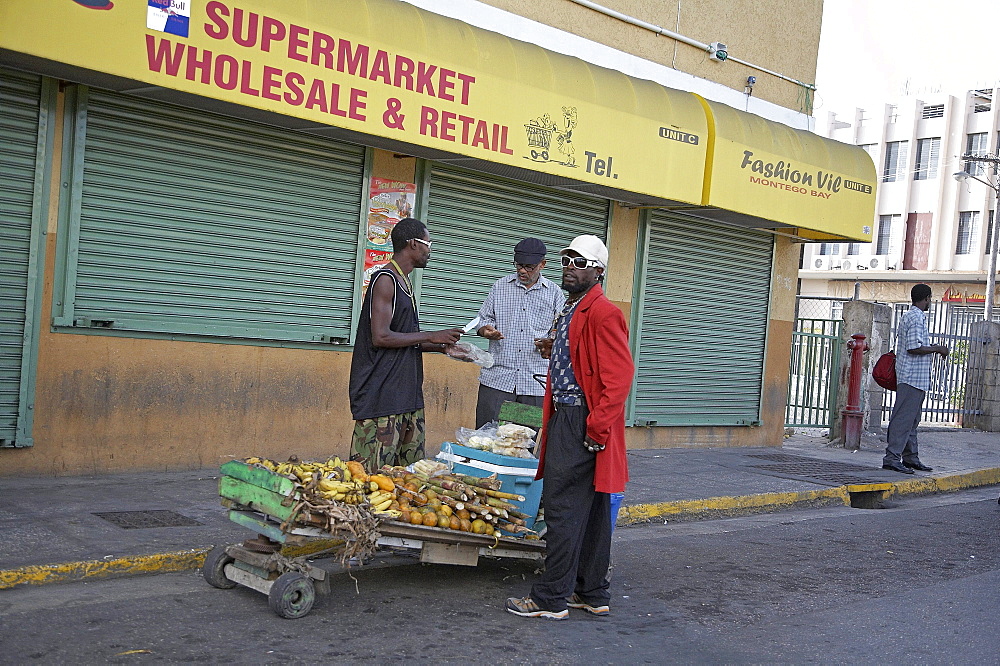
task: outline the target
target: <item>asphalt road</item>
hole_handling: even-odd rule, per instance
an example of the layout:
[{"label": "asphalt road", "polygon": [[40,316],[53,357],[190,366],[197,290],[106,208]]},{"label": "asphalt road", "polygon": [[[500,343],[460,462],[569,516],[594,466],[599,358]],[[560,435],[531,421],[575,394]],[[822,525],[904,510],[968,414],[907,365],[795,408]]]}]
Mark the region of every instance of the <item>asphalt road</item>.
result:
[{"label": "asphalt road", "polygon": [[147,662],[339,663],[400,660],[410,663],[763,663],[1000,664],[1000,509],[995,488],[906,500],[894,508],[881,510],[833,509],[788,512],[742,519],[623,528],[615,533],[612,617],[595,618],[576,610],[563,622],[519,618],[501,611],[504,597],[526,593],[536,573],[524,562],[484,562],[474,568],[405,564],[336,578],[330,597],[321,597],[310,614],[298,620],[281,620],[269,610],[265,596],[247,589],[217,590],[193,573],[13,589],[0,593],[0,663]]}]

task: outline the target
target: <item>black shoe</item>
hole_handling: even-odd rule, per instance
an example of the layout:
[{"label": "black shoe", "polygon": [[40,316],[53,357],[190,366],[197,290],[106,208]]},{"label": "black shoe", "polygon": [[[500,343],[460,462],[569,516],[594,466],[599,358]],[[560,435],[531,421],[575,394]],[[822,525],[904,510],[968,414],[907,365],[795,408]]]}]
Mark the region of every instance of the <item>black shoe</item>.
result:
[{"label": "black shoe", "polygon": [[914,474],[913,470],[906,467],[902,464],[897,462],[883,462],[882,469],[889,470],[905,474]]},{"label": "black shoe", "polygon": [[906,467],[918,471],[929,472],[933,470],[933,468],[925,465],[918,460],[914,462],[909,462],[904,460],[902,464]]}]

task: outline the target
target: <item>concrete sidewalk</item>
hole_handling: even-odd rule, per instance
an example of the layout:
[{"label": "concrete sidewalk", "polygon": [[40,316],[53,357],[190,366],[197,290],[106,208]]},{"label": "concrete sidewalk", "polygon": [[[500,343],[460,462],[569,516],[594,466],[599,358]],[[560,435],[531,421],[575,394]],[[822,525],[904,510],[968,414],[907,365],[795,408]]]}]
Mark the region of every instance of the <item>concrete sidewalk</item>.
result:
[{"label": "concrete sidewalk", "polygon": [[[0,528],[5,536],[0,546],[0,590],[22,585],[197,569],[212,546],[237,543],[255,535],[229,521],[218,497],[218,469],[194,471],[150,472],[84,477],[0,478]],[[935,471],[910,475],[880,470],[884,441],[868,434],[857,452],[827,446],[825,438],[797,435],[787,438],[780,448],[686,448],[630,451],[630,478],[617,525],[708,519],[820,506],[861,504],[897,495],[936,493],[1000,483],[1000,434],[942,428],[920,430],[921,459]],[[146,512],[136,517],[122,512]],[[139,519],[130,525],[122,519]]]}]

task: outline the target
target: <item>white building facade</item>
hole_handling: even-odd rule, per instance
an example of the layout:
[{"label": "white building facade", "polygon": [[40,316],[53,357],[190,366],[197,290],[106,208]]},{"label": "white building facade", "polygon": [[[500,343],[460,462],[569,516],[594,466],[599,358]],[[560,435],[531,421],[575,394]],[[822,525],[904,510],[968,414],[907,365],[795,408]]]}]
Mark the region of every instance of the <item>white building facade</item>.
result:
[{"label": "white building facade", "polygon": [[863,147],[871,156],[879,176],[872,243],[823,243],[804,246],[800,275],[801,296],[852,297],[857,282],[861,298],[890,302],[908,302],[910,286],[921,281],[932,286],[934,299],[974,307],[983,305],[996,198],[993,188],[974,180],[956,181],[952,174],[965,170],[993,183],[997,179],[985,164],[962,161],[963,154],[996,155],[998,148],[998,105],[993,100],[995,86],[954,95],[939,93],[907,97],[878,109],[856,109],[852,119],[829,113],[816,132],[824,136]]}]

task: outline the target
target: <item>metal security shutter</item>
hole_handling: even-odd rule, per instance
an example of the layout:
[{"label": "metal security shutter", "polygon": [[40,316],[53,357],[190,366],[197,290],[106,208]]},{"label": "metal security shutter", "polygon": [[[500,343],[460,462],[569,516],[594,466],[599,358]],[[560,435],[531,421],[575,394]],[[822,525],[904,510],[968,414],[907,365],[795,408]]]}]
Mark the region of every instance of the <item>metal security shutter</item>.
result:
[{"label": "metal security shutter", "polygon": [[513,272],[513,248],[518,241],[529,236],[540,238],[548,248],[548,263],[543,275],[559,284],[561,277],[558,252],[579,234],[594,234],[605,240],[609,215],[609,201],[476,173],[436,166],[431,170],[426,219],[434,245],[430,264],[421,277],[420,296],[420,327],[425,330],[462,326],[475,316],[494,282],[503,275]]},{"label": "metal security shutter", "polygon": [[637,424],[718,426],[758,424],[769,304],[773,240],[769,234],[702,221],[677,218],[658,211],[649,216],[647,248],[639,300],[639,324],[633,334],[637,349],[637,376],[633,399],[633,422]]},{"label": "metal security shutter", "polygon": [[24,367],[26,344],[31,342],[26,337],[32,264],[31,257],[31,230],[36,177],[36,155],[39,139],[41,77],[0,71],[0,446],[26,446],[31,433],[25,433],[26,424],[22,422],[20,437],[18,418],[21,410],[22,376],[28,369]]},{"label": "metal security shutter", "polygon": [[86,136],[82,143],[83,179],[79,196],[78,255],[68,324],[128,330],[301,341],[349,338],[359,229],[364,193],[365,149],[306,134],[92,89],[79,112],[85,115]]}]

